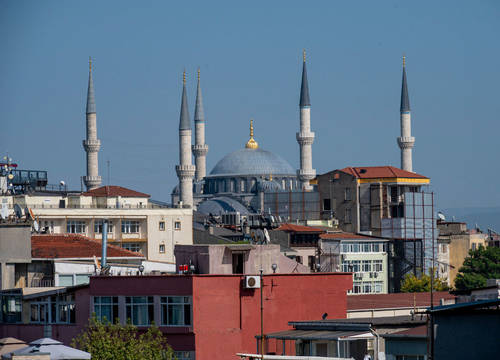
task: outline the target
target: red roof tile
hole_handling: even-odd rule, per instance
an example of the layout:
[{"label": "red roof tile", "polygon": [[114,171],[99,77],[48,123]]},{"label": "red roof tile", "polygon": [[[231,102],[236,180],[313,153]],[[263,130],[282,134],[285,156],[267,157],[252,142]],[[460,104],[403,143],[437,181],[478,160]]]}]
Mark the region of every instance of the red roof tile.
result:
[{"label": "red roof tile", "polygon": [[[351,295],[347,297],[347,310],[383,309],[388,308],[404,308],[413,307],[415,301],[415,306],[418,307],[430,306],[430,293],[424,292],[420,293],[402,293],[380,294],[358,295]],[[440,305],[440,299],[454,299],[455,296],[445,291],[433,292],[433,299],[434,305]]]},{"label": "red roof tile", "polygon": [[[365,235],[346,232],[333,232],[335,233],[330,233],[320,234],[320,238],[323,239],[343,239],[348,240],[353,239],[370,240],[379,239],[379,238],[371,236],[367,236]],[[381,238],[380,238],[380,240],[386,240]]]},{"label": "red roof tile", "polygon": [[427,334],[427,325],[422,325],[416,327],[388,334],[391,335],[398,335],[417,336],[426,336]]},{"label": "red roof tile", "polygon": [[[86,258],[101,257],[102,248],[101,241],[92,239],[79,234],[45,234],[43,235],[32,235],[31,239],[32,247],[32,258],[54,259],[63,258]],[[131,258],[135,257],[139,258],[144,257],[142,254],[130,251],[114,245],[107,245],[107,254],[108,258],[125,257]]]},{"label": "red roof tile", "polygon": [[286,224],[282,224],[279,228],[275,229],[277,230],[289,232],[307,232],[322,233],[325,231],[321,229],[308,226],[297,225],[285,223]]},{"label": "red roof tile", "polygon": [[370,166],[368,167],[347,167],[339,171],[341,171],[349,174],[357,178],[362,179],[385,178],[408,178],[429,179],[422,175],[415,173],[403,170],[392,166]]},{"label": "red roof tile", "polygon": [[114,197],[118,196],[127,197],[145,197],[149,198],[150,195],[119,186],[103,186],[86,192],[81,195],[87,196],[100,197]]}]

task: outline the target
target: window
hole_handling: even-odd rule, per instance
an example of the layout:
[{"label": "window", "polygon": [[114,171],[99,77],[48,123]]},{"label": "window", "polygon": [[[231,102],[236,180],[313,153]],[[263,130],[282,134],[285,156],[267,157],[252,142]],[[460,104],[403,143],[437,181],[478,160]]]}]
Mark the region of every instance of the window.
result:
[{"label": "window", "polygon": [[136,296],[132,297],[125,297],[126,307],[126,317],[130,320],[133,325],[142,326],[146,326],[151,324],[154,320],[154,304],[152,296]]},{"label": "window", "polygon": [[341,251],[342,253],[346,253],[349,252],[350,244],[346,243],[343,243],[341,246]]},{"label": "window", "polygon": [[69,220],[68,219],[67,226],[67,233],[85,233],[86,231],[86,223],[85,221]]},{"label": "window", "polygon": [[98,320],[102,322],[106,320],[110,322],[114,322],[118,317],[118,297],[102,296],[95,296],[94,299],[94,311]]},{"label": "window", "polygon": [[346,201],[350,201],[351,199],[351,188],[345,188],[344,196],[344,200]]},{"label": "window", "polygon": [[121,227],[122,234],[123,233],[138,233],[139,231],[139,221],[127,220],[122,220]]},{"label": "window", "polygon": [[345,217],[344,222],[347,223],[351,223],[352,219],[352,213],[350,208],[346,208],[345,211]]},{"label": "window", "polygon": [[323,199],[323,210],[326,211],[330,211],[331,209],[331,201],[328,197],[328,199]]},{"label": "window", "polygon": [[142,250],[141,244],[139,243],[124,243],[120,246],[125,249],[130,251],[137,252],[141,252]]},{"label": "window", "polygon": [[[75,311],[74,294],[69,294],[67,295],[59,295],[57,298],[57,323],[75,323]],[[54,314],[51,315],[54,317]]]},{"label": "window", "polygon": [[191,297],[185,296],[169,296],[165,297],[161,297],[161,311],[162,325],[171,326],[189,326],[192,324],[191,319]]},{"label": "window", "polygon": [[390,190],[391,202],[393,202],[394,203],[398,201],[398,190],[397,186],[392,186],[391,188],[390,186]]},{"label": "window", "polygon": [[352,243],[354,244],[351,244],[351,252],[358,253],[360,252],[360,244],[356,243]]},{"label": "window", "polygon": [[363,248],[362,252],[367,253],[371,252],[371,243],[363,243],[362,246],[362,250]]},{"label": "window", "polygon": [[361,283],[359,282],[353,282],[353,288],[352,293],[358,294],[361,293]]},{"label": "window", "polygon": [[89,280],[90,274],[76,274],[75,279],[75,285],[86,284],[90,283],[89,282]]},{"label": "window", "polygon": [[446,252],[447,254],[447,245],[445,244],[441,244],[441,253],[445,254]]},{"label": "window", "polygon": [[[94,223],[94,232],[97,233],[102,234],[103,228],[103,220],[96,220]],[[108,233],[113,233],[113,223],[112,221],[108,221]]]},{"label": "window", "polygon": [[383,282],[375,282],[374,285],[375,293],[381,293],[383,288]]},{"label": "window", "polygon": [[351,262],[352,268],[352,272],[360,272],[360,260],[354,260]]},{"label": "window", "polygon": [[72,286],[74,285],[73,276],[72,274],[68,275],[60,275],[58,276],[59,280],[58,286]]},{"label": "window", "polygon": [[177,230],[181,230],[181,221],[177,221],[179,220],[175,221],[174,225],[174,229]]},{"label": "window", "polygon": [[159,247],[159,253],[165,253],[165,246],[164,244],[160,244]]},{"label": "window", "polygon": [[48,306],[47,302],[33,302],[35,303],[30,303],[30,322],[35,323],[43,323],[48,322]]},{"label": "window", "polygon": [[313,254],[312,256],[308,256],[308,265],[310,269],[310,270],[315,271],[316,269],[316,258]]},{"label": "window", "polygon": [[371,272],[372,266],[371,261],[369,260],[363,260],[362,263],[362,271],[365,272]]},{"label": "window", "polygon": [[382,260],[373,260],[373,271],[378,272],[382,272],[383,270]]},{"label": "window", "polygon": [[195,352],[193,351],[174,351],[174,355],[177,360],[194,360],[195,358]]},{"label": "window", "polygon": [[472,250],[476,250],[476,245],[477,247],[476,243],[472,243]]},{"label": "window", "polygon": [[380,252],[380,243],[373,243],[372,246],[372,251],[375,252]]},{"label": "window", "polygon": [[160,221],[159,224],[159,231],[165,231],[165,221]]},{"label": "window", "polygon": [[372,283],[368,282],[363,282],[363,287],[362,285],[363,291],[363,293],[371,293],[372,291]]}]

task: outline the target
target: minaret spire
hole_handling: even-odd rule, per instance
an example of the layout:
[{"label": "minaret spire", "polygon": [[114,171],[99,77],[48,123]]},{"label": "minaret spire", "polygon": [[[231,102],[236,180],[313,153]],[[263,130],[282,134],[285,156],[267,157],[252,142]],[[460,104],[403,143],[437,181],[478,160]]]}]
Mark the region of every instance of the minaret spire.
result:
[{"label": "minaret spire", "polygon": [[176,172],[179,179],[179,187],[180,195],[179,199],[183,205],[193,206],[193,179],[195,171],[195,166],[192,165],[191,133],[191,129],[186,90],[186,73],[184,69],[183,76],[183,88],[181,100],[181,106],[179,126],[179,152],[180,164],[176,166]]},{"label": "minaret spire", "polygon": [[205,122],[203,105],[202,98],[202,94],[200,82],[200,70],[199,67],[197,72],[198,78],[196,101],[194,119],[195,125],[195,145],[192,146],[192,150],[195,158],[195,162],[196,170],[195,177],[196,181],[201,181],[206,175],[206,156],[208,151],[208,147],[205,143]]},{"label": "minaret spire", "polygon": [[311,106],[309,92],[306,64],[306,53],[304,49],[303,54],[303,61],[302,80],[301,85],[299,106],[300,110],[300,130],[296,135],[297,140],[300,148],[300,168],[297,172],[298,177],[302,185],[302,189],[307,190],[313,189],[309,182],[316,176],[316,171],[312,167],[312,146],[315,136],[314,132],[310,132],[310,110]]},{"label": "minaret spire", "polygon": [[403,55],[402,84],[401,92],[400,115],[401,136],[396,139],[401,150],[401,169],[412,172],[413,171],[412,164],[412,149],[414,145],[415,138],[411,136],[411,117],[410,106],[407,83],[406,68],[406,57]]},{"label": "minaret spire", "polygon": [[101,178],[98,173],[98,154],[100,147],[100,141],[97,137],[96,110],[94,88],[92,74],[92,58],[89,56],[89,76],[87,96],[86,115],[86,140],[83,140],[83,146],[86,152],[87,162],[87,174],[84,178],[84,182],[88,191],[100,186],[101,182]]}]

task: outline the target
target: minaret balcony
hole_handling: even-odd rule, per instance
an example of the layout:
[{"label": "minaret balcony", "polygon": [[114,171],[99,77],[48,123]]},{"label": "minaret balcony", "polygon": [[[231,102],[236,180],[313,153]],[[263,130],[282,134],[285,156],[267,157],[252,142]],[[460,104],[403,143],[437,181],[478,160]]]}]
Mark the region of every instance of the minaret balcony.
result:
[{"label": "minaret balcony", "polygon": [[299,132],[297,133],[296,134],[296,138],[300,146],[301,145],[310,145],[314,142],[315,134],[314,132]]},{"label": "minaret balcony", "polygon": [[398,144],[401,149],[409,149],[413,148],[415,140],[415,138],[411,136],[409,137],[398,137],[397,140]]},{"label": "minaret balcony", "polygon": [[83,146],[86,152],[98,152],[101,144],[99,139],[86,139],[88,140],[82,140]]},{"label": "minaret balcony", "polygon": [[83,180],[87,188],[90,190],[90,189],[98,187],[102,182],[101,176],[84,176]]},{"label": "minaret balcony", "polygon": [[192,145],[192,151],[195,156],[206,156],[206,155],[208,152],[208,145],[204,144],[198,144],[196,145]]},{"label": "minaret balcony", "polygon": [[195,173],[195,166],[190,164],[188,165],[177,165],[176,167],[176,171],[177,175],[180,179],[185,178],[193,178]]},{"label": "minaret balcony", "polygon": [[316,173],[315,169],[299,169],[298,171],[297,169],[297,174],[300,180],[302,181],[314,179],[316,177]]}]

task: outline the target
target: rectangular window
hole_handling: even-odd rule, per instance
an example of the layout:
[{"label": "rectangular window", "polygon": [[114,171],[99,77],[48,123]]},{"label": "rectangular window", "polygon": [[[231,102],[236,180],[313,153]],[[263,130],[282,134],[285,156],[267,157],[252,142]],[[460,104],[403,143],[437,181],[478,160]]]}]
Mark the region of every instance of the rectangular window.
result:
[{"label": "rectangular window", "polygon": [[446,244],[442,244],[441,247],[441,253],[445,254],[446,252],[447,254],[447,246]]},{"label": "rectangular window", "polygon": [[74,281],[72,273],[71,275],[59,275],[59,285],[57,286],[72,286],[74,285]]},{"label": "rectangular window", "polygon": [[[57,316],[53,312],[52,319],[57,319],[57,323],[75,323],[75,309],[74,294],[68,294],[66,295],[61,295],[57,296],[55,307],[57,310]],[[54,308],[54,304],[51,304],[53,310]],[[55,299],[52,297],[52,301]]]},{"label": "rectangular window", "polygon": [[162,325],[171,326],[188,326],[192,325],[191,316],[191,297],[187,296],[169,296],[165,297],[161,297],[161,311]]},{"label": "rectangular window", "polygon": [[380,252],[380,243],[373,243],[372,246],[372,251],[375,252]]},{"label": "rectangular window", "polygon": [[345,211],[345,217],[344,222],[347,223],[351,223],[352,219],[352,213],[350,208],[346,208]]},{"label": "rectangular window", "polygon": [[165,253],[165,246],[164,244],[160,244],[159,247],[159,253]]},{"label": "rectangular window", "polygon": [[32,302],[34,303],[30,303],[30,322],[35,323],[43,323],[48,322],[48,306],[47,302]]},{"label": "rectangular window", "polygon": [[363,293],[372,293],[372,283],[368,282],[363,282]]},{"label": "rectangular window", "polygon": [[154,320],[154,304],[152,296],[136,296],[132,297],[126,297],[126,313],[127,321],[129,318],[133,325],[140,326],[147,326],[151,324]]},{"label": "rectangular window", "polygon": [[[94,232],[97,234],[102,234],[103,228],[103,220],[95,220],[94,225]],[[113,223],[112,221],[108,221],[108,233],[113,233]]]},{"label": "rectangular window", "polygon": [[370,260],[363,260],[362,263],[362,271],[365,272],[371,272],[372,265]]},{"label": "rectangular window", "polygon": [[352,272],[359,272],[361,271],[360,266],[361,268],[360,264],[360,260],[354,260],[351,262],[352,268]]},{"label": "rectangular window", "polygon": [[181,221],[175,221],[174,225],[174,229],[177,230],[181,230]]},{"label": "rectangular window", "polygon": [[373,271],[376,272],[382,272],[383,270],[383,261],[381,260],[373,260]]},{"label": "rectangular window", "polygon": [[86,284],[90,283],[89,282],[89,280],[90,274],[76,274],[75,279],[76,277],[75,285]]},{"label": "rectangular window", "polygon": [[95,296],[94,299],[94,311],[98,320],[102,322],[108,321],[111,322],[115,322],[118,317],[118,297],[104,296]]},{"label": "rectangular window", "polygon": [[391,202],[395,203],[398,202],[398,190],[397,186],[394,186],[390,187],[390,190]]},{"label": "rectangular window", "polygon": [[193,351],[174,351],[174,355],[177,360],[194,360],[195,358],[195,352]]},{"label": "rectangular window", "polygon": [[351,252],[358,253],[360,252],[360,244],[356,243],[352,243],[354,244],[351,244]]},{"label": "rectangular window", "polygon": [[351,188],[345,188],[344,196],[344,200],[346,201],[350,201],[351,199]]},{"label": "rectangular window", "polygon": [[363,251],[361,252],[367,253],[371,252],[371,243],[363,243],[362,246]]},{"label": "rectangular window", "polygon": [[122,248],[123,248],[127,250],[137,252],[141,252],[142,248],[140,243],[123,243],[121,244]]},{"label": "rectangular window", "polygon": [[341,246],[341,252],[343,253],[347,253],[349,252],[350,244],[346,243],[343,243]]},{"label": "rectangular window", "polygon": [[67,222],[67,233],[85,233],[86,231],[86,223],[85,221],[69,220]]},{"label": "rectangular window", "polygon": [[376,282],[374,283],[375,293],[381,293],[383,288],[383,282]]},{"label": "rectangular window", "polygon": [[326,211],[330,211],[331,209],[331,200],[329,199],[323,199],[323,210]]},{"label": "rectangular window", "polygon": [[129,220],[122,220],[121,227],[122,234],[123,233],[139,233],[139,221]]},{"label": "rectangular window", "polygon": [[476,250],[476,243],[472,243],[472,249],[473,251]]},{"label": "rectangular window", "polygon": [[361,283],[359,282],[353,282],[353,288],[352,292],[356,294],[362,293],[361,292]]},{"label": "rectangular window", "polygon": [[165,231],[165,221],[160,221],[159,224],[159,231]]}]

